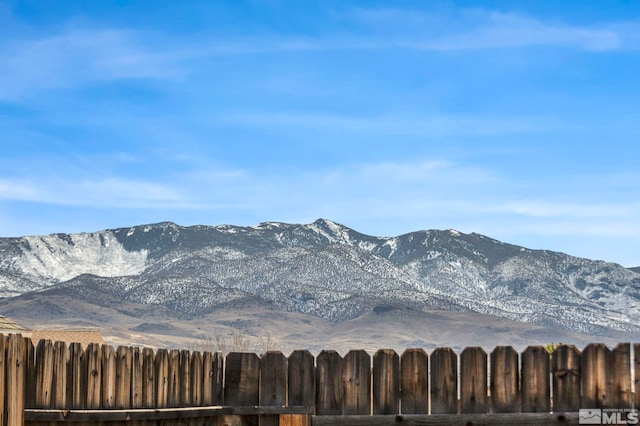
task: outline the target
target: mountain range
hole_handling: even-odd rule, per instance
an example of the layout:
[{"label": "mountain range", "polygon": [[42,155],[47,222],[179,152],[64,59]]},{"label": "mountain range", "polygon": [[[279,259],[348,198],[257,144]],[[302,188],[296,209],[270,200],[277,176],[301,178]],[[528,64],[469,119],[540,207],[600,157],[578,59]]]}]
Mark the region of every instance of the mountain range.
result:
[{"label": "mountain range", "polygon": [[242,332],[249,336],[273,336],[283,348],[295,347],[394,347],[478,344],[488,346],[503,344],[525,345],[555,341],[575,342],[633,340],[640,336],[640,272],[617,264],[580,258],[547,250],[532,250],[473,233],[467,234],[452,230],[425,230],[392,237],[368,236],[330,220],[320,219],[310,224],[264,223],[248,227],[228,225],[184,227],[168,222],[88,233],[0,238],[0,312],[33,327],[57,326],[98,327],[118,343],[134,340],[155,345],[187,344],[190,339],[209,339],[215,333]]}]

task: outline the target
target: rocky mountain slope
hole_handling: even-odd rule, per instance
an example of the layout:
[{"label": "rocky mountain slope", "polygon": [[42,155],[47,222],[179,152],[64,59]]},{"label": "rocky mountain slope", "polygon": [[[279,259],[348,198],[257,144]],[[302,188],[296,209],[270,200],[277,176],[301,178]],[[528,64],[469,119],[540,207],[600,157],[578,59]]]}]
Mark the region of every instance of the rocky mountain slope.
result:
[{"label": "rocky mountain slope", "polygon": [[419,231],[395,237],[377,237],[365,235],[329,220],[320,219],[311,224],[303,225],[270,222],[248,227],[226,225],[182,227],[170,222],[82,234],[0,238],[0,312],[19,317],[30,315],[49,321],[71,315],[62,305],[50,302],[62,297],[67,301],[79,301],[98,309],[112,309],[131,318],[143,318],[152,311],[165,317],[186,320],[205,317],[230,307],[269,306],[272,311],[318,319],[334,326],[368,315],[398,311],[420,313],[443,311],[485,315],[571,332],[602,336],[622,333],[631,336],[640,335],[640,273],[615,264],[573,257],[565,254],[510,245],[475,233],[465,234],[452,230]]}]

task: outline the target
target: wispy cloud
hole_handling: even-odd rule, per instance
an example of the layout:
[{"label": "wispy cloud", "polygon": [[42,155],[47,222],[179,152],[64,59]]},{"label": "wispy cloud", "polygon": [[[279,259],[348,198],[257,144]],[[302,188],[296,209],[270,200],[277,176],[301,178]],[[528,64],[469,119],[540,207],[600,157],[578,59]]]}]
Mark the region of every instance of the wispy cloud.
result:
[{"label": "wispy cloud", "polygon": [[398,115],[392,114],[372,116],[305,112],[274,112],[236,113],[230,112],[207,117],[207,122],[212,125],[273,128],[282,127],[311,129],[323,131],[332,131],[356,133],[371,133],[391,135],[487,135],[529,133],[538,133],[565,128],[569,125],[551,117],[538,116],[528,117],[506,117],[453,114]]},{"label": "wispy cloud", "polygon": [[16,99],[26,94],[44,90],[78,88],[91,81],[122,79],[171,79],[181,75],[178,59],[185,54],[178,51],[171,51],[145,41],[143,33],[130,30],[107,29],[103,30],[81,29],[68,29],[60,33],[32,39],[5,39],[0,44],[0,99]]},{"label": "wispy cloud", "polygon": [[408,44],[413,47],[434,50],[465,50],[507,48],[519,48],[533,46],[555,46],[597,51],[614,50],[620,48],[621,44],[620,35],[611,29],[604,29],[573,26],[560,23],[549,23],[516,14],[496,12],[479,13],[479,20],[475,28],[470,31],[442,36],[422,43]]}]

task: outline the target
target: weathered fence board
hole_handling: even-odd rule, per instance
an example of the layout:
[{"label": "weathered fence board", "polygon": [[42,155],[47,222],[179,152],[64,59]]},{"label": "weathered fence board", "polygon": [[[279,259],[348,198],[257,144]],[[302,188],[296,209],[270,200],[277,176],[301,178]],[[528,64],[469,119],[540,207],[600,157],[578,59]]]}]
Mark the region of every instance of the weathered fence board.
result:
[{"label": "weathered fence board", "polygon": [[26,341],[18,334],[13,334],[8,337],[6,352],[6,404],[6,422],[7,426],[15,426],[22,425],[24,420],[24,410],[27,397],[26,391],[27,381],[26,361],[28,357]]},{"label": "weathered fence board", "polygon": [[400,364],[398,354],[393,350],[378,350],[373,357],[373,415],[386,414],[399,414],[400,374]]},{"label": "weathered fence board", "polygon": [[436,348],[431,357],[431,413],[436,414],[454,414],[458,412],[457,363],[457,354],[450,348]]},{"label": "weathered fence board", "polygon": [[470,347],[463,350],[460,357],[460,384],[461,412],[466,413],[489,413],[487,390],[488,385],[487,381],[488,377],[487,370],[487,354],[481,347]]},{"label": "weathered fence board", "polygon": [[421,348],[406,349],[401,356],[401,410],[403,414],[429,414],[429,377],[428,379],[429,363],[427,353]]},{"label": "weathered fence board", "polygon": [[315,406],[315,368],[313,355],[307,350],[297,350],[292,352],[288,359],[288,405],[293,406],[302,406],[311,408]]},{"label": "weathered fence board", "polygon": [[70,385],[68,391],[67,398],[71,405],[69,408],[75,409],[84,408],[86,399],[86,391],[87,387],[86,378],[86,374],[83,373],[85,361],[84,351],[80,343],[72,343],[69,347],[69,358],[68,381]]},{"label": "weathered fence board", "polygon": [[[260,359],[256,354],[250,353],[230,353],[227,357],[226,361],[225,380],[225,404],[232,406],[257,406],[259,402]],[[230,423],[234,425],[258,425],[258,418],[254,416],[247,416],[242,418],[234,417],[225,417],[218,420],[221,424]]]},{"label": "weathered fence board", "polygon": [[65,408],[67,405],[67,393],[69,372],[68,368],[69,356],[69,351],[65,342],[55,342],[54,346],[53,379],[53,389],[54,393],[53,398],[53,408]]},{"label": "weathered fence board", "polygon": [[610,397],[610,404],[611,408],[631,408],[632,399],[631,384],[631,347],[630,343],[619,343],[614,349],[611,354],[610,365],[608,371],[609,376],[608,383],[608,390]]},{"label": "weathered fence board", "polygon": [[[270,352],[263,355],[260,361],[260,406],[286,406],[287,369],[287,358],[280,352]],[[279,415],[273,415],[271,416],[263,416],[260,420],[260,426],[278,426],[279,422]]]},{"label": "weathered fence board", "polygon": [[580,407],[580,352],[574,345],[559,345],[552,354],[552,366],[553,396],[553,410],[559,412],[567,412],[578,411]]},{"label": "weathered fence board", "polygon": [[365,350],[353,350],[348,352],[344,359],[343,382],[344,380],[344,401],[343,403],[345,415],[359,415],[371,413],[371,357]]},{"label": "weathered fence board", "polygon": [[0,334],[0,426],[6,426],[6,389],[5,385],[6,379],[6,362],[7,340],[4,335]]},{"label": "weathered fence board", "polygon": [[36,351],[36,358],[41,361],[36,364],[36,379],[34,391],[35,392],[34,403],[37,408],[52,408],[53,392],[54,360],[54,348],[52,340],[42,340],[37,344]]},{"label": "weathered fence board", "polygon": [[92,343],[88,345],[83,355],[83,364],[82,373],[84,374],[86,382],[86,399],[82,408],[93,409],[97,409],[101,408],[102,371],[102,351],[100,345]]},{"label": "weathered fence board", "polygon": [[527,348],[522,355],[522,375],[521,377],[522,413],[534,412],[550,412],[550,381],[549,354],[545,348],[541,346],[532,346]]},{"label": "weathered fence board", "polygon": [[607,371],[610,364],[611,351],[603,344],[590,344],[583,350],[581,358],[581,377],[582,397],[581,406],[587,408],[608,408],[610,405],[607,380]]},{"label": "weathered fence board", "polygon": [[101,397],[102,399],[101,408],[108,409],[116,409],[116,390],[117,368],[117,358],[116,353],[113,347],[108,345],[101,345],[102,353],[102,393]]},{"label": "weathered fence board", "polygon": [[634,372],[634,390],[635,388],[634,397],[634,407],[640,408],[640,343],[633,344],[634,354],[634,360],[633,364]]},{"label": "weathered fence board", "polygon": [[512,413],[519,412],[521,405],[519,384],[520,378],[518,361],[519,357],[517,352],[511,346],[498,346],[492,352],[490,358],[491,368],[490,388],[492,413]]},{"label": "weathered fence board", "polygon": [[169,372],[169,355],[167,349],[161,349],[156,353],[155,360],[155,376],[156,380],[155,384],[156,408],[164,408],[168,407],[168,394]]},{"label": "weathered fence board", "polygon": [[316,360],[316,367],[317,371],[316,380],[316,415],[343,415],[343,381],[344,359],[335,351],[331,350],[329,351],[323,350],[318,356]]}]

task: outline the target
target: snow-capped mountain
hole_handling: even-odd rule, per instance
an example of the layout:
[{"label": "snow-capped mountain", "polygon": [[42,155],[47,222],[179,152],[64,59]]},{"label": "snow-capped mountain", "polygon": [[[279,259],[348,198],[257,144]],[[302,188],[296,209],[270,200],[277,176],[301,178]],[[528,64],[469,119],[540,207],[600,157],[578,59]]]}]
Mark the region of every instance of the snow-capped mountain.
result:
[{"label": "snow-capped mountain", "polygon": [[400,308],[423,312],[435,310],[485,314],[547,327],[559,327],[575,332],[601,336],[614,331],[640,334],[640,273],[616,264],[578,258],[555,252],[529,249],[501,242],[475,233],[466,234],[453,230],[420,231],[389,238],[364,235],[332,221],[321,219],[306,225],[269,222],[250,227],[226,225],[181,227],[170,222],[90,233],[50,235],[0,239],[0,295],[4,306],[25,298],[45,298],[61,293],[102,306],[132,303],[164,309],[168,314],[186,317],[205,315],[224,306],[249,300],[270,305],[287,312],[311,315],[336,324],[368,313]]}]

